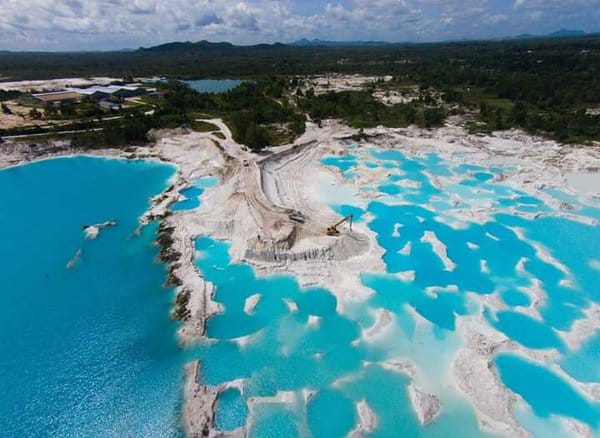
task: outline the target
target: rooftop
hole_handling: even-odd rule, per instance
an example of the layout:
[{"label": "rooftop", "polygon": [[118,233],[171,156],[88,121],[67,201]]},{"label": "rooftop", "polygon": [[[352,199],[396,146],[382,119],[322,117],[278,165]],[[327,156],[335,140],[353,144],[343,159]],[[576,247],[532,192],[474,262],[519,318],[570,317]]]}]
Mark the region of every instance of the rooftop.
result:
[{"label": "rooftop", "polygon": [[51,102],[71,100],[78,100],[81,98],[81,94],[73,91],[67,90],[68,91],[63,91],[44,93],[40,93],[32,94],[32,96],[44,102]]}]

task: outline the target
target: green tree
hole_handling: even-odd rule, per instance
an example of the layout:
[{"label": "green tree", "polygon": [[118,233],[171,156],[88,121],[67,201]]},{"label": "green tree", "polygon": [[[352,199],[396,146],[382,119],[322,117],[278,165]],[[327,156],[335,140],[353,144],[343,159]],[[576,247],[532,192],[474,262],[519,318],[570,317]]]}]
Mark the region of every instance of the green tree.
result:
[{"label": "green tree", "polygon": [[517,101],[514,105],[511,111],[510,117],[512,121],[516,124],[520,126],[525,126],[527,122],[527,109],[525,105],[522,101]]},{"label": "green tree", "polygon": [[74,104],[65,102],[61,104],[60,111],[62,116],[67,117],[71,117],[76,115],[76,109]]},{"label": "green tree", "polygon": [[429,128],[430,127],[435,127],[443,125],[443,123],[445,118],[445,114],[443,110],[438,108],[427,108],[424,112],[424,118],[425,126]]},{"label": "green tree", "polygon": [[499,108],[497,108],[494,115],[494,129],[496,130],[500,130],[504,129],[504,126],[502,114],[502,110]]},{"label": "green tree", "polygon": [[268,145],[268,141],[267,137],[266,132],[263,127],[256,124],[250,124],[247,129],[245,135],[245,139],[244,143],[249,147],[254,150],[260,150]]}]

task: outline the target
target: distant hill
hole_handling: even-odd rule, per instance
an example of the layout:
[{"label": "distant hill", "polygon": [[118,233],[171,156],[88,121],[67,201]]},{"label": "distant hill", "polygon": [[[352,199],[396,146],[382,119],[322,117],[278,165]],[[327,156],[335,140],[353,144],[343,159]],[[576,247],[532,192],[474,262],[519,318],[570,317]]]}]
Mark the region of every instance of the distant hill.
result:
[{"label": "distant hill", "polygon": [[362,46],[384,46],[389,45],[394,43],[387,42],[381,41],[334,41],[315,39],[310,40],[305,38],[304,39],[298,40],[291,43],[292,46],[303,47],[325,47]]},{"label": "distant hill", "polygon": [[[157,53],[182,52],[203,52],[226,53],[246,49],[269,50],[286,47],[382,47],[401,44],[412,44],[407,42],[365,41],[358,40],[350,41],[339,41],[304,38],[293,42],[289,44],[276,43],[272,44],[259,44],[247,46],[240,46],[227,42],[211,42],[204,40],[196,42],[171,42],[147,48],[142,47],[136,50],[139,52],[153,52]],[[572,30],[562,29],[546,35],[524,34],[503,38],[499,40],[519,40],[549,38],[580,37],[590,35],[581,30]],[[446,42],[455,42],[453,41],[443,41]]]},{"label": "distant hill", "polygon": [[152,52],[178,52],[194,50],[213,51],[221,51],[233,48],[233,44],[226,42],[211,42],[204,40],[197,42],[171,42],[147,48],[140,48],[139,51]]},{"label": "distant hill", "polygon": [[503,39],[510,39],[519,40],[528,39],[551,38],[581,37],[591,35],[581,30],[574,30],[560,29],[560,30],[547,34],[540,35],[530,34],[528,33],[506,38]]},{"label": "distant hill", "polygon": [[580,30],[573,30],[561,29],[557,31],[549,34],[548,36],[551,37],[565,37],[584,36],[588,34],[584,31]]},{"label": "distant hill", "polygon": [[[359,40],[353,41],[337,41],[314,39],[308,39],[304,38],[293,42],[290,45],[298,47],[358,47],[362,46],[367,47],[377,47],[403,43],[396,42],[376,41],[363,41]],[[509,37],[501,38],[503,40],[519,40],[530,39],[574,37],[592,35],[580,30],[574,30],[560,29],[560,30],[547,34],[543,34],[539,35],[527,33]],[[442,41],[445,42],[455,42],[455,40]],[[485,39],[476,39],[479,41],[485,41]],[[470,41],[468,40],[460,40],[463,41]]]},{"label": "distant hill", "polygon": [[211,42],[204,40],[197,42],[171,42],[147,48],[142,47],[137,50],[138,52],[165,53],[201,52],[208,53],[217,53],[226,54],[235,51],[243,51],[248,49],[263,50],[271,50],[287,46],[280,43],[268,44],[260,44],[248,46],[238,46],[228,42]]},{"label": "distant hill", "polygon": [[517,40],[532,39],[538,38],[539,37],[533,34],[532,34],[524,33],[526,34],[522,34],[516,35],[518,36],[503,38],[506,39],[513,39]]},{"label": "distant hill", "polygon": [[289,44],[276,43],[270,44],[265,43],[247,46],[240,46],[234,45],[228,42],[210,42],[205,40],[197,42],[171,42],[147,48],[142,47],[137,51],[150,52],[186,52],[184,51],[224,52],[236,49],[260,49],[265,50],[286,47],[344,47],[369,46],[374,47],[394,44],[389,42],[369,41],[328,41],[316,39],[309,40],[307,39],[302,39]]}]

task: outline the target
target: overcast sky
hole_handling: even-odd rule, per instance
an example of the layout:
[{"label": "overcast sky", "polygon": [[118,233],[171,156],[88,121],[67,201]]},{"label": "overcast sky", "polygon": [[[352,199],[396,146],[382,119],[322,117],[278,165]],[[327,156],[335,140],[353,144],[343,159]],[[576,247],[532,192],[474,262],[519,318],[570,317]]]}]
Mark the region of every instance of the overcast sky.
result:
[{"label": "overcast sky", "polygon": [[85,50],[134,48],[172,41],[228,41],[239,44],[250,44],[262,42],[289,42],[300,38],[342,40],[430,41],[470,38],[492,38],[528,33],[543,34],[563,28],[600,32],[600,0],[483,0],[479,1],[449,0],[344,0],[328,2],[313,0],[106,0],[0,0],[0,50]]}]

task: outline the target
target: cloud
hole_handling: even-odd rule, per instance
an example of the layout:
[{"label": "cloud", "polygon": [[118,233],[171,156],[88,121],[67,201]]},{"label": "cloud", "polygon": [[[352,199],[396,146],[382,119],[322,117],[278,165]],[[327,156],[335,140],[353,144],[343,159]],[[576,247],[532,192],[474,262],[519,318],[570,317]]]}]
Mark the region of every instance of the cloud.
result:
[{"label": "cloud", "polygon": [[594,31],[600,31],[600,14],[597,0],[482,0],[475,2],[460,0],[332,0],[321,2],[313,0],[22,0],[0,0],[0,49],[20,50],[97,48],[102,49],[145,46],[180,39],[195,41],[203,39],[222,40],[245,44],[262,42],[289,41],[303,37],[340,40],[375,39],[393,41],[432,41],[450,39],[498,37],[526,33],[544,33],[563,28],[573,28]]},{"label": "cloud", "polygon": [[196,19],[195,24],[198,27],[205,27],[205,26],[221,24],[223,23],[223,19],[217,15],[215,14],[208,14],[199,17]]},{"label": "cloud", "polygon": [[129,10],[134,14],[154,14],[156,11],[156,5],[154,0],[134,0],[130,5]]},{"label": "cloud", "polygon": [[256,9],[251,7],[246,3],[240,2],[226,12],[227,23],[236,28],[254,32],[259,31],[258,18],[259,11]]}]

